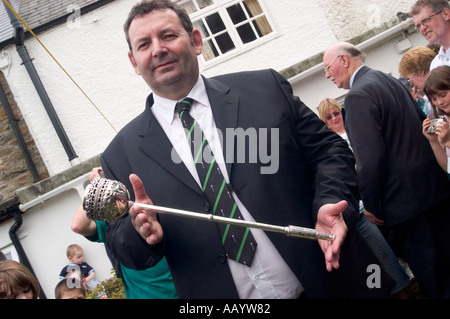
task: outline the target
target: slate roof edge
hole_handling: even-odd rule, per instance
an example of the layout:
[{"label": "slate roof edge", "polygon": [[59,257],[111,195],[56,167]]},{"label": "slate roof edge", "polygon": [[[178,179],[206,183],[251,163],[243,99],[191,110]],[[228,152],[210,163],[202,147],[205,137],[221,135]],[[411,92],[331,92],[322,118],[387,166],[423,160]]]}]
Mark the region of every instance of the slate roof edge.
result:
[{"label": "slate roof edge", "polygon": [[[48,22],[33,28],[32,27],[32,31],[36,34],[38,34],[42,32],[52,28],[66,23],[68,17],[74,13],[69,11],[68,13],[58,17]],[[83,15],[115,1],[117,0],[101,0],[96,2],[95,2],[80,8],[80,14]],[[0,50],[9,45],[15,44],[14,34],[11,38],[5,40],[0,42]],[[33,38],[28,30],[24,27],[25,35],[25,39]]]}]

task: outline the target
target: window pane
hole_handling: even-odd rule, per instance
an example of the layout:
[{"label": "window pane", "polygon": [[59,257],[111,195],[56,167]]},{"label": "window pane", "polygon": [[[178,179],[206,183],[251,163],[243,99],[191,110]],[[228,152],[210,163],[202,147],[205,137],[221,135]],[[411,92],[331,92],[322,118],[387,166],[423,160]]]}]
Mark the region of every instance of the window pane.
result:
[{"label": "window pane", "polygon": [[189,14],[196,12],[197,10],[195,6],[195,5],[192,0],[188,1],[181,1],[177,4],[181,7]]},{"label": "window pane", "polygon": [[263,13],[263,11],[258,1],[259,0],[244,0],[244,3],[243,3],[250,17],[256,16]]},{"label": "window pane", "polygon": [[221,31],[225,30],[225,26],[219,14],[217,13],[215,13],[206,17],[206,21],[212,33],[215,34]]},{"label": "window pane", "polygon": [[249,23],[247,23],[237,28],[237,31],[241,39],[244,44],[247,43],[251,42],[257,39],[252,28]]},{"label": "window pane", "polygon": [[231,19],[234,24],[237,24],[241,22],[246,20],[246,18],[245,13],[244,13],[240,4],[237,4],[227,8],[227,10]]},{"label": "window pane", "polygon": [[200,9],[202,9],[213,4],[213,0],[197,0],[197,3]]},{"label": "window pane", "polygon": [[206,38],[210,36],[210,35],[206,27],[203,22],[203,21],[200,20],[193,23],[194,28],[200,30],[202,37],[202,38]]},{"label": "window pane", "polygon": [[255,28],[257,31],[259,36],[261,37],[266,35],[272,32],[273,31],[266,17],[264,16],[261,17],[256,19],[255,18],[254,23]]},{"label": "window pane", "polygon": [[181,7],[185,9],[188,14],[190,14],[202,9],[213,4],[213,0],[180,0],[182,1],[177,1],[177,4]]},{"label": "window pane", "polygon": [[202,55],[205,61],[209,61],[221,56],[233,50],[243,48],[245,45],[265,36],[273,31],[258,0],[241,0],[237,1],[225,0],[180,0],[176,2],[188,8],[196,14],[194,23],[194,28],[200,30],[203,40],[203,48]]},{"label": "window pane", "polygon": [[209,41],[204,42],[202,53],[203,56],[206,62],[214,58],[215,57],[219,56],[219,53],[216,48],[212,40],[207,40]]},{"label": "window pane", "polygon": [[227,32],[216,37],[216,40],[219,47],[222,53],[223,54],[234,49],[235,47],[235,46],[231,38]]}]

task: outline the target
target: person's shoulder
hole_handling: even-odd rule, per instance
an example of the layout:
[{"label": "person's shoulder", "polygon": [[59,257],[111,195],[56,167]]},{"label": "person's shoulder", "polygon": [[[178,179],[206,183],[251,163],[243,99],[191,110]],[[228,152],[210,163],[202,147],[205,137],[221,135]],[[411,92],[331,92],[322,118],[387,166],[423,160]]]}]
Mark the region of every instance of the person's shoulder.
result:
[{"label": "person's shoulder", "polygon": [[272,69],[262,69],[258,70],[253,70],[234,72],[223,74],[217,75],[211,78],[214,79],[218,80],[237,79],[259,78],[261,78],[259,77],[271,76],[278,73]]},{"label": "person's shoulder", "polygon": [[365,66],[359,70],[355,77],[353,85],[350,91],[354,92],[362,89],[363,88],[377,86],[387,81],[391,81],[393,80],[398,81],[394,77],[380,70],[370,68],[370,67]]},{"label": "person's shoulder", "polygon": [[111,141],[104,151],[104,153],[109,151],[116,152],[115,146],[122,147],[122,145],[127,145],[133,140],[129,137],[134,136],[141,135],[145,133],[150,123],[150,118],[152,117],[151,106],[145,108],[142,112],[128,122],[124,127],[120,129]]},{"label": "person's shoulder", "polygon": [[237,72],[218,75],[208,79],[209,80],[209,84],[213,84],[214,82],[223,84],[227,87],[236,89],[246,91],[252,88],[256,89],[257,88],[270,86],[271,87],[276,84],[281,82],[286,81],[279,73],[272,69],[262,69],[260,70],[254,70]]}]

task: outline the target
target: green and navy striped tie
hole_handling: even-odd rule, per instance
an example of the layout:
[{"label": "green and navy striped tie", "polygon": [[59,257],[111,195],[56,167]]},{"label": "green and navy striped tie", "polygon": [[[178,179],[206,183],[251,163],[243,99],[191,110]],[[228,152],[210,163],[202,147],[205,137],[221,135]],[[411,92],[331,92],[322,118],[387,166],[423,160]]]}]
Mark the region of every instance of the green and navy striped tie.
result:
[{"label": "green and navy striped tie", "polygon": [[[192,105],[193,99],[187,98],[176,104],[175,110],[179,115],[184,127],[191,148],[194,161],[201,183],[203,192],[208,200],[213,214],[218,214],[224,217],[230,218],[243,219],[239,209],[232,195],[232,189],[223,176],[210,147],[199,125],[189,112]],[[217,223],[217,225],[224,249],[227,256],[229,258],[251,267],[251,265],[257,245],[248,227],[246,228],[234,225]]]}]

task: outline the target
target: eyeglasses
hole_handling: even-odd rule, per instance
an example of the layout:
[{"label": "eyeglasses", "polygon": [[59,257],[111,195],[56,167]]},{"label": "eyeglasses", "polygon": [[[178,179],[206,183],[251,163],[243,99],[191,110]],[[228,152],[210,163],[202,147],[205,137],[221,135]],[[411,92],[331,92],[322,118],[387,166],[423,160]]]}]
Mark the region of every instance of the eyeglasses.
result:
[{"label": "eyeglasses", "polygon": [[341,57],[342,57],[342,55],[338,55],[328,66],[324,67],[325,72],[328,74],[330,74],[330,69],[335,61]]},{"label": "eyeglasses", "polygon": [[333,113],[329,114],[326,115],[326,120],[330,120],[334,117],[338,117],[341,113],[340,111],[334,111]]},{"label": "eyeglasses", "polygon": [[414,74],[413,72],[409,78],[408,80],[407,78],[408,83],[413,87],[415,86],[413,82],[412,81],[412,77],[415,76],[415,73]]},{"label": "eyeglasses", "polygon": [[442,10],[429,16],[420,21],[421,22],[415,25],[416,30],[421,31],[419,30],[423,27],[422,26],[427,24],[431,21],[433,17],[443,12],[442,11]]}]

